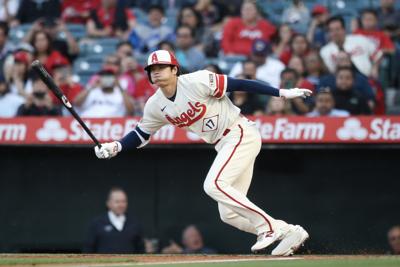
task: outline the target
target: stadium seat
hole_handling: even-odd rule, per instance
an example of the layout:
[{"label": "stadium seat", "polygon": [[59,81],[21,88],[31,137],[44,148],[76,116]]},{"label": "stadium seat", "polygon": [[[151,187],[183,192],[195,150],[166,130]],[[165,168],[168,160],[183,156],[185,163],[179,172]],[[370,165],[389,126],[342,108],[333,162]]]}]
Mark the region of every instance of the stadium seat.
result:
[{"label": "stadium seat", "polygon": [[220,55],[218,58],[218,65],[224,73],[227,73],[237,62],[241,62],[246,60],[247,57],[243,55]]},{"label": "stadium seat", "polygon": [[79,58],[77,59],[76,59],[73,65],[73,73],[80,75],[85,74],[89,74],[91,75],[96,72],[100,70],[102,66],[102,62],[97,62],[88,60],[88,58]]},{"label": "stadium seat", "polygon": [[18,26],[11,28],[9,33],[9,37],[12,42],[16,44],[20,42],[20,41],[26,34],[30,29],[32,26],[31,22],[27,24],[22,24]]},{"label": "stadium seat", "polygon": [[100,55],[105,55],[110,54],[115,52],[117,44],[121,41],[120,40],[116,38],[101,38],[103,39],[98,39],[88,42],[80,43],[80,54],[84,56],[93,55],[97,54]]},{"label": "stadium seat", "polygon": [[74,38],[78,40],[86,36],[86,27],[84,25],[80,24],[67,24],[67,27],[68,29],[71,33]]}]

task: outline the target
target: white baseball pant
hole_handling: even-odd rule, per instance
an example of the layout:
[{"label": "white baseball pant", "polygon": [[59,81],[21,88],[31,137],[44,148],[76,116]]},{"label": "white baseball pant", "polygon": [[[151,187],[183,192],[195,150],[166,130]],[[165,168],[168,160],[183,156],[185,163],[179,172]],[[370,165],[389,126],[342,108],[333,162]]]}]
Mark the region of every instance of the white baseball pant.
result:
[{"label": "white baseball pant", "polygon": [[244,231],[258,235],[265,232],[274,231],[275,227],[281,229],[286,228],[287,223],[283,221],[274,219],[253,203],[246,196],[252,179],[254,162],[261,148],[261,135],[253,122],[244,117],[239,117],[231,127],[229,133],[225,136],[221,138],[215,147],[218,153],[208,173],[204,183],[204,191],[211,197],[218,202],[218,207],[222,221]]}]

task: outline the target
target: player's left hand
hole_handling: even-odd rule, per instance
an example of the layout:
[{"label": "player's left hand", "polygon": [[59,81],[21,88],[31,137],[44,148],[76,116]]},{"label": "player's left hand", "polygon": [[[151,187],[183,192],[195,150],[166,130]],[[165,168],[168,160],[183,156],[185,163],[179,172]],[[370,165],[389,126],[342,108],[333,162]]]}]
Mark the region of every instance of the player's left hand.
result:
[{"label": "player's left hand", "polygon": [[302,88],[293,88],[291,89],[281,89],[279,90],[280,96],[285,98],[287,99],[291,99],[299,97],[307,98],[305,97],[311,96],[312,92],[311,90]]}]

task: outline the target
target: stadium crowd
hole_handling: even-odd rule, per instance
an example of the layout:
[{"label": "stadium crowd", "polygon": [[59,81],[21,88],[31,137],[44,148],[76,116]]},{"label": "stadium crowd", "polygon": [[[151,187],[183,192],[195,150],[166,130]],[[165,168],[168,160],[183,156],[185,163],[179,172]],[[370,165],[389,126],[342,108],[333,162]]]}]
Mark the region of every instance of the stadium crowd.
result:
[{"label": "stadium crowd", "polygon": [[57,100],[30,69],[30,63],[37,58],[53,76],[56,83],[84,117],[112,117],[141,115],[146,101],[157,89],[148,81],[144,67],[148,53],[157,49],[164,49],[174,52],[180,64],[183,73],[204,69],[246,79],[256,79],[281,88],[301,87],[313,90],[314,96],[306,100],[296,99],[290,101],[280,98],[252,95],[245,92],[234,92],[229,96],[244,114],[332,116],[396,114],[400,108],[399,99],[400,77],[400,9],[395,0],[354,0],[350,1],[332,0],[262,0],[258,1],[240,0],[154,0],[150,1],[136,0],[0,0],[0,117],[29,116],[53,116],[68,115]]}]

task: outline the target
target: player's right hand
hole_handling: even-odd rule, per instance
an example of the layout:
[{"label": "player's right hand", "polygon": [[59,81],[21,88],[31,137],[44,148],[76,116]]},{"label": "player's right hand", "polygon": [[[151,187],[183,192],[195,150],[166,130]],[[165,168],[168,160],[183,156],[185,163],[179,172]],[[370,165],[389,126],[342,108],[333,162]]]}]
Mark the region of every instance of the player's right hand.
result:
[{"label": "player's right hand", "polygon": [[120,142],[116,141],[112,141],[114,142],[104,143],[102,143],[100,149],[97,145],[95,148],[94,147],[96,156],[100,159],[109,159],[115,156],[122,150],[122,146]]}]

